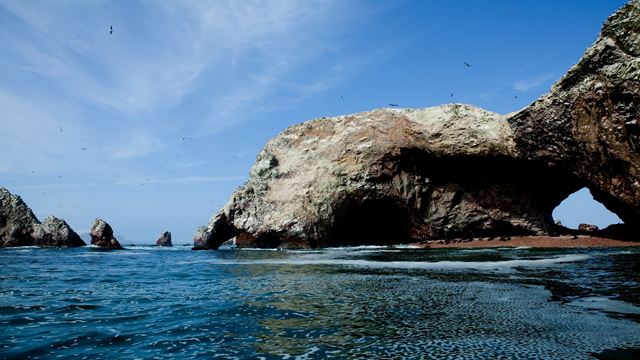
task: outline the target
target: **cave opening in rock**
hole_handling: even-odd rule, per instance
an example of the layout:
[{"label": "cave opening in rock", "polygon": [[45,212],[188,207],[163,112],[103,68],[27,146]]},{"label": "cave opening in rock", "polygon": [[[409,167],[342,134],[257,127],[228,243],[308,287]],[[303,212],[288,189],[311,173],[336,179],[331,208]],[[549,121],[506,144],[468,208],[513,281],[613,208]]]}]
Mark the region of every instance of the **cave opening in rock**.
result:
[{"label": "cave opening in rock", "polygon": [[579,224],[583,223],[596,225],[601,229],[613,224],[622,223],[619,217],[593,198],[590,192],[587,188],[583,188],[570,195],[555,208],[552,215],[555,221],[560,221],[563,226],[573,229],[577,229]]},{"label": "cave opening in rock", "polygon": [[409,213],[403,206],[399,205],[391,199],[378,199],[372,200],[345,202],[336,213],[331,235],[324,246],[339,246],[380,245],[396,244],[410,241],[409,232]]}]

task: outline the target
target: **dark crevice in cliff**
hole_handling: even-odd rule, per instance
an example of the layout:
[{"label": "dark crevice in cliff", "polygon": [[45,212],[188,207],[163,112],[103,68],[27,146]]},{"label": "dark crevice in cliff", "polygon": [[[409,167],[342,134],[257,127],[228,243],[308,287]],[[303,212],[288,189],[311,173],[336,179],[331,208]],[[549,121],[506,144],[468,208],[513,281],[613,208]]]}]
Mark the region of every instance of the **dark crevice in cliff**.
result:
[{"label": "dark crevice in cliff", "polygon": [[389,198],[364,200],[354,197],[345,200],[335,212],[335,221],[330,234],[325,241],[320,244],[321,247],[370,245],[383,245],[411,242],[410,232],[411,228],[409,211],[394,200]]},{"label": "dark crevice in cliff", "polygon": [[[403,149],[396,159],[388,159],[389,163],[397,164],[397,168],[391,169],[393,174],[403,171],[421,175],[428,179],[433,184],[456,184],[466,191],[478,191],[494,186],[512,185],[517,191],[536,196],[532,199],[537,202],[537,206],[546,209],[550,212],[563,200],[577,190],[585,186],[584,182],[580,181],[562,167],[551,167],[547,164],[540,161],[523,160],[504,157],[454,156],[435,156],[428,152],[418,149]],[[495,205],[500,207],[500,203],[509,199],[495,198]]]}]

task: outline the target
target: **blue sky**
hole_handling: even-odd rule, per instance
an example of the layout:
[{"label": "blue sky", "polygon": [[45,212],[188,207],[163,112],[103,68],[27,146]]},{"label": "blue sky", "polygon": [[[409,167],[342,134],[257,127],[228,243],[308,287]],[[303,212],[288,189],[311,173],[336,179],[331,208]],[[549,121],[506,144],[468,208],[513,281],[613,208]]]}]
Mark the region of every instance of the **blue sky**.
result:
[{"label": "blue sky", "polygon": [[[105,219],[129,242],[152,243],[163,230],[172,231],[175,243],[189,243],[196,227],[204,224],[246,178],[255,156],[267,140],[286,127],[315,117],[339,115],[380,108],[392,103],[405,107],[426,107],[452,102],[471,103],[499,113],[517,111],[534,100],[573,65],[596,38],[603,21],[625,2],[585,0],[481,1],[140,1],[0,1],[0,135],[0,184],[23,198],[41,220],[50,214],[66,219],[77,232],[87,231],[96,216]],[[553,213],[566,225],[576,226],[579,221],[606,225],[620,220],[592,201],[588,191],[580,191]]]}]

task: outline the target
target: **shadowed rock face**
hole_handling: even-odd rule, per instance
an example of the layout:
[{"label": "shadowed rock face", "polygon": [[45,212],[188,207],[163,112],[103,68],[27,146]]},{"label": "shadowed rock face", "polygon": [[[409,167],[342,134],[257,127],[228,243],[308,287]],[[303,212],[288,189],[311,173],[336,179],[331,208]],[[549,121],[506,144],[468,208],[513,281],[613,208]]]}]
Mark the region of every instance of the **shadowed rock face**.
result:
[{"label": "shadowed rock face", "polygon": [[161,246],[172,247],[171,234],[170,232],[166,231],[162,233],[158,239],[157,238],[156,246]]},{"label": "shadowed rock face", "polygon": [[639,62],[638,0],[626,6],[608,20],[599,38],[574,68],[554,86],[551,92],[520,112],[504,116],[468,105],[451,104],[425,109],[385,109],[345,116],[318,119],[291,127],[267,143],[250,171],[250,179],[234,193],[229,201],[196,236],[199,242],[195,247],[215,249],[233,236],[238,247],[317,247],[346,245],[402,243],[431,238],[548,234],[554,230],[551,214],[554,208],[572,192],[587,186],[597,199],[627,222],[639,222],[640,186],[638,182],[638,129]]},{"label": "shadowed rock face", "polygon": [[588,187],[595,199],[617,214],[627,225],[636,226],[640,223],[640,14],[640,1],[631,1],[606,21],[599,37],[574,67],[554,85],[550,93],[542,97],[527,108],[509,117],[509,122],[513,131],[519,156],[524,159],[540,161],[548,166],[564,168],[584,186]]},{"label": "shadowed rock face", "polygon": [[7,189],[0,187],[0,247],[27,246],[56,247],[74,247],[87,245],[82,240],[69,226],[64,220],[50,216],[41,224],[32,211],[19,196],[11,194]]},{"label": "shadowed rock face", "polygon": [[110,225],[103,220],[99,219],[95,219],[90,231],[91,239],[91,244],[100,247],[107,249],[123,249],[117,240],[113,235],[113,231]]}]

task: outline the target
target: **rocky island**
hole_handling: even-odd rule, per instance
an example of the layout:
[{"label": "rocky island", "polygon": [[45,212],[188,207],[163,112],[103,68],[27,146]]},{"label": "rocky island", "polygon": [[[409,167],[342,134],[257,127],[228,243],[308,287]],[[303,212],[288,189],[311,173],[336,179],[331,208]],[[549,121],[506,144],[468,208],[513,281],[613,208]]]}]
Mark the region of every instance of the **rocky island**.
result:
[{"label": "rocky island", "polygon": [[587,187],[595,198],[624,221],[629,231],[637,233],[640,215],[640,2],[631,1],[606,21],[598,38],[574,67],[553,86],[550,92],[519,112],[503,115],[465,104],[450,104],[424,109],[382,109],[350,115],[317,119],[290,127],[266,144],[250,171],[250,178],[194,237],[195,249],[215,249],[231,238],[238,247],[275,247],[308,248],[349,245],[410,243],[430,239],[467,238],[490,236],[552,235],[558,230],[551,215],[554,208],[574,191]]},{"label": "rocky island", "polygon": [[172,247],[172,241],[171,232],[167,231],[164,231],[157,240],[156,242],[156,246],[171,247]]},{"label": "rocky island", "polygon": [[52,247],[74,247],[85,246],[85,243],[76,232],[72,230],[64,220],[51,216],[47,217],[43,223],[38,220],[31,210],[19,196],[10,193],[6,188],[0,187],[0,247],[29,246]]},{"label": "rocky island", "polygon": [[107,249],[119,250],[123,248],[114,236],[113,231],[110,225],[101,219],[95,219],[90,231],[91,239],[91,244],[102,248]]}]

